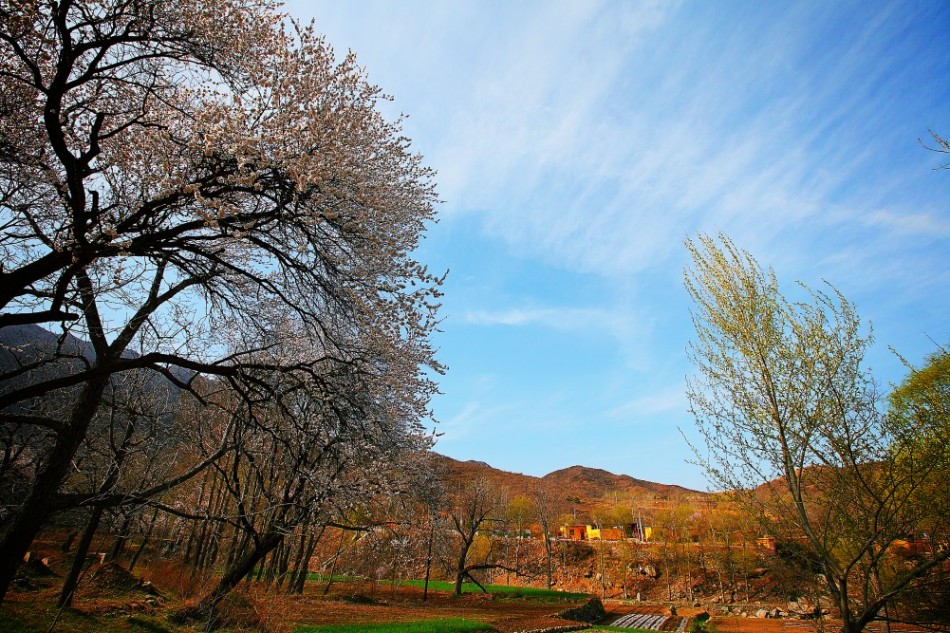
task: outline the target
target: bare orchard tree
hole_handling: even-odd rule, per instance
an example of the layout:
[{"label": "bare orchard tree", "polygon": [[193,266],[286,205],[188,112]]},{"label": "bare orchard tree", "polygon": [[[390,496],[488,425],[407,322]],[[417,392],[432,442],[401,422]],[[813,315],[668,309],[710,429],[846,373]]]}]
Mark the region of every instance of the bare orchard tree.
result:
[{"label": "bare orchard tree", "polygon": [[557,521],[563,505],[559,501],[558,492],[549,485],[540,480],[535,486],[532,492],[531,497],[535,512],[535,516],[539,524],[545,555],[545,569],[546,585],[549,590],[554,586],[553,569],[554,552],[553,547],[553,541],[557,531]]},{"label": "bare orchard tree", "polygon": [[945,539],[920,557],[901,558],[895,544],[936,524],[947,525],[946,504],[931,504],[925,491],[947,488],[941,461],[913,459],[910,451],[926,452],[927,445],[904,441],[911,428],[900,428],[899,416],[890,421],[879,406],[875,380],[860,366],[871,339],[863,330],[854,306],[836,291],[821,292],[802,287],[803,300],[791,301],[782,296],[774,272],[763,270],[753,258],[722,235],[718,240],[704,236],[687,243],[693,265],[686,273],[686,287],[692,297],[696,337],[689,350],[699,373],[687,386],[692,410],[708,448],[696,451],[713,482],[734,493],[744,507],[756,514],[767,531],[800,547],[804,565],[814,565],[841,618],[843,633],[856,633],[881,616],[886,606],[943,573],[950,555],[950,543]]},{"label": "bare orchard tree", "polygon": [[[342,514],[372,498],[381,497],[401,488],[395,480],[404,461],[429,447],[432,440],[420,420],[431,394],[428,381],[417,375],[417,383],[406,379],[416,372],[412,345],[395,345],[387,338],[370,339],[361,335],[358,347],[366,356],[342,360],[329,354],[306,370],[262,374],[259,379],[272,382],[268,401],[257,404],[238,398],[237,443],[227,460],[214,464],[231,500],[229,516],[220,517],[232,523],[246,537],[238,554],[232,558],[216,588],[203,598],[197,608],[182,615],[203,618],[212,616],[221,599],[301,526],[332,513]],[[283,365],[280,356],[306,357],[313,342],[295,323],[282,320],[271,324],[269,351],[258,359],[265,365]]]},{"label": "bare orchard tree", "polygon": [[[494,514],[500,510],[497,500],[498,492],[486,479],[476,479],[475,481],[457,480],[448,483],[449,495],[449,517],[454,533],[455,538],[453,574],[455,578],[454,587],[454,595],[461,595],[463,582],[467,579],[486,591],[484,587],[474,576],[473,572],[496,569],[509,570],[508,566],[497,561],[501,554],[494,551],[494,543],[490,535],[492,525],[495,521]],[[484,551],[478,551],[474,546],[480,536],[485,545]],[[519,573],[515,569],[510,570]]]},{"label": "bare orchard tree", "polygon": [[[523,541],[532,521],[536,518],[536,513],[533,500],[525,494],[517,494],[507,502],[507,506],[504,510],[505,514],[505,532],[506,548],[505,561],[510,560],[508,551],[512,530],[515,536],[514,559],[512,566],[515,570],[520,570],[522,561],[521,556]],[[506,584],[510,584],[511,571],[506,573]]]},{"label": "bare orchard tree", "polygon": [[[218,377],[249,403],[266,401],[279,381],[268,376],[289,372],[308,373],[320,381],[326,363],[373,365],[372,351],[387,346],[412,352],[388,378],[405,390],[432,393],[421,367],[438,368],[426,338],[434,325],[439,282],[410,256],[434,212],[432,174],[411,151],[398,123],[385,120],[375,108],[380,97],[350,54],[340,61],[310,26],[289,25],[268,0],[62,0],[58,2],[3,3],[0,16],[0,328],[39,324],[89,342],[91,351],[77,359],[76,371],[13,387],[6,385],[20,370],[0,374],[0,423],[48,435],[20,505],[12,510],[0,541],[0,600],[31,541],[56,506],[69,464],[87,435],[112,376],[139,369],[189,390],[198,376]],[[263,360],[258,347],[268,345],[259,316],[262,307],[292,312],[296,328],[317,343],[300,356]],[[70,389],[75,391],[62,415],[50,416],[32,409],[39,400]]]}]

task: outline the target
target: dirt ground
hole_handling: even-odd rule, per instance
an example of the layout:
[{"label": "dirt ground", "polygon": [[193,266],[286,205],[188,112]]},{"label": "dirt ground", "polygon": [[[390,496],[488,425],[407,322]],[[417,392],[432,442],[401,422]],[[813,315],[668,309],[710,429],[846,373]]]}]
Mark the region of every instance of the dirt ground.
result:
[{"label": "dirt ground", "polygon": [[[545,602],[509,599],[481,594],[466,594],[459,598],[443,592],[432,592],[424,602],[421,589],[402,587],[394,591],[388,588],[340,584],[328,595],[323,595],[323,586],[312,583],[301,597],[266,590],[263,586],[245,584],[234,598],[229,616],[232,630],[251,630],[290,633],[301,625],[373,623],[451,618],[463,618],[488,623],[501,633],[553,630],[565,631],[575,623],[552,617],[585,601]],[[170,574],[146,573],[157,585],[157,590],[113,566],[105,565],[95,569],[81,586],[70,612],[62,615],[55,607],[60,578],[39,575],[26,586],[14,587],[0,611],[0,630],[12,623],[22,623],[28,630],[47,631],[56,618],[55,630],[88,632],[141,630],[143,624],[157,631],[189,631],[169,624],[166,617],[186,604],[162,587],[171,581]],[[810,633],[820,631],[816,621],[745,618],[715,614],[712,622],[718,633]],[[669,604],[635,604],[608,600],[606,623],[631,612],[661,614],[669,613]],[[703,608],[679,607],[677,615],[664,628],[676,628],[680,617],[696,616]],[[833,633],[840,627],[826,620],[824,630]],[[914,629],[893,627],[889,633],[908,633]],[[3,610],[11,613],[15,619],[3,620]],[[883,626],[874,626],[871,631],[885,633]]]},{"label": "dirt ground", "polygon": [[[712,620],[715,629],[721,633],[812,633],[820,630],[819,623],[813,620],[773,619],[748,618],[716,616]],[[891,633],[921,633],[923,629],[905,625],[892,624],[890,628]],[[840,629],[840,622],[832,620],[824,620],[822,628],[828,633],[837,633]],[[882,623],[873,623],[864,630],[875,633],[886,633],[886,626]]]},{"label": "dirt ground", "polygon": [[[352,602],[346,596],[333,596],[329,598],[310,592],[293,600],[293,615],[288,618],[287,612],[275,605],[282,612],[271,614],[259,611],[259,618],[273,631],[281,633],[292,631],[298,625],[309,624],[375,623],[390,621],[409,621],[439,618],[463,618],[490,623],[499,631],[506,633],[568,625],[565,620],[551,617],[579,603],[573,602],[556,604],[514,600],[494,599],[480,594],[468,594],[460,598],[441,593],[431,594],[426,602],[421,599],[421,592],[401,589],[394,597],[386,592],[372,598],[373,602]],[[259,609],[268,603],[260,599],[254,599]]]}]

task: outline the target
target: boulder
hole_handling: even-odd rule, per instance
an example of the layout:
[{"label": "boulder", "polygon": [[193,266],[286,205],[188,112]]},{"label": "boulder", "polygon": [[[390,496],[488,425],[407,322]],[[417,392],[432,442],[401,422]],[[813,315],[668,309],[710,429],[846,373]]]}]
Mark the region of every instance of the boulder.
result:
[{"label": "boulder", "polygon": [[820,607],[805,600],[788,602],[787,609],[788,611],[798,617],[805,619],[818,617],[821,612]]},{"label": "boulder", "polygon": [[564,619],[588,623],[598,622],[606,617],[606,612],[600,599],[594,596],[584,604],[580,606],[572,608],[558,614],[556,617]]}]

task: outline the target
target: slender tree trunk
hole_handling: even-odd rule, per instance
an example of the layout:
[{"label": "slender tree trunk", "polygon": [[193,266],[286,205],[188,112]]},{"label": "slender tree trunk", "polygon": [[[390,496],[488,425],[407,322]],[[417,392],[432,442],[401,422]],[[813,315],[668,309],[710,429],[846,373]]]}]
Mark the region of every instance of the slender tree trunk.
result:
[{"label": "slender tree trunk", "polygon": [[[547,588],[550,589],[553,587],[553,549],[550,538],[548,534],[546,525],[542,525],[542,538],[544,545],[546,556],[546,580]],[[565,566],[566,564],[566,548],[565,550]]]},{"label": "slender tree trunk", "polygon": [[76,554],[69,572],[66,577],[57,603],[57,607],[71,607],[73,597],[78,584],[79,578],[85,566],[88,552],[104,511],[101,506],[95,506],[77,547]]},{"label": "slender tree trunk", "polygon": [[[285,541],[279,548],[279,552],[277,568],[277,574],[275,587],[278,591],[282,586],[286,578],[288,572],[290,557],[292,549],[292,544]],[[303,539],[302,534],[301,536],[301,542]]]},{"label": "slender tree trunk", "polygon": [[158,508],[155,508],[141,543],[135,552],[129,564],[128,571],[132,573],[136,564],[144,551],[148,543],[156,523],[158,512]]},{"label": "slender tree trunk", "polygon": [[[203,521],[197,521],[192,524],[186,544],[183,561],[186,565],[192,561],[192,555],[197,542],[197,534],[203,525]],[[206,506],[205,501],[205,496],[208,489],[208,479],[213,476],[211,470],[207,470],[205,474],[199,490],[199,496],[196,507],[201,508]]]},{"label": "slender tree trunk", "polygon": [[434,536],[434,526],[432,522],[432,518],[430,515],[426,562],[425,575],[423,601],[427,600],[429,583],[431,570],[432,555]]},{"label": "slender tree trunk", "polygon": [[128,533],[130,529],[133,518],[132,513],[129,513],[124,519],[108,557],[112,561],[117,561],[124,551],[128,538]]},{"label": "slender tree trunk", "polygon": [[311,531],[306,550],[301,562],[298,563],[298,571],[293,588],[293,593],[300,594],[304,592],[305,585],[309,575],[310,565],[311,560],[316,547],[321,538],[326,526],[322,525],[318,531]]},{"label": "slender tree trunk", "polygon": [[71,549],[72,545],[77,537],[80,535],[79,530],[73,529],[69,533],[61,548],[61,552],[66,555]]},{"label": "slender tree trunk", "polygon": [[323,591],[324,596],[328,594],[333,581],[334,574],[336,569],[337,562],[341,554],[344,542],[345,534],[345,530],[341,530],[340,538],[337,549],[332,561],[326,586]]},{"label": "slender tree trunk", "polygon": [[622,534],[620,543],[621,551],[622,581],[622,592],[624,601],[628,599],[627,579],[629,563],[627,556],[628,552],[625,538]]},{"label": "slender tree trunk", "polygon": [[203,519],[201,522],[198,534],[195,540],[194,561],[192,568],[193,579],[202,568],[207,544],[207,536],[209,520]]},{"label": "slender tree trunk", "polygon": [[454,594],[459,597],[462,593],[462,586],[463,580],[466,574],[466,567],[467,553],[469,550],[473,540],[463,539],[463,545],[458,558],[454,590]]},{"label": "slender tree trunk", "polygon": [[287,593],[293,593],[304,552],[308,544],[309,519],[304,522],[299,531],[299,536],[295,544],[296,548],[292,564],[290,561],[291,557],[288,550],[287,563],[285,571],[287,585]]},{"label": "slender tree trunk", "polygon": [[269,585],[273,583],[277,576],[280,560],[284,547],[284,541],[274,549],[266,565],[261,565],[265,572],[264,581]]}]

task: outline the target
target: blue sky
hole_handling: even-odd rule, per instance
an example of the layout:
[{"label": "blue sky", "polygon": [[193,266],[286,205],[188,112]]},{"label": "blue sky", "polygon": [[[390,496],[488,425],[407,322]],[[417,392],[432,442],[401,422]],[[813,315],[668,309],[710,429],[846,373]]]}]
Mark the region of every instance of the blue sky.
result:
[{"label": "blue sky", "polygon": [[683,437],[695,437],[684,394],[685,377],[692,371],[684,353],[693,331],[681,272],[688,261],[682,240],[699,232],[724,232],[776,272],[786,289],[798,279],[814,286],[828,279],[851,300],[874,329],[876,342],[867,362],[885,386],[905,374],[889,346],[916,363],[950,337],[950,172],[936,169],[950,158],[923,149],[931,130],[950,138],[950,3],[933,1],[892,2],[691,2],[295,1],[285,7],[293,16],[315,22],[339,56],[352,49],[371,80],[394,98],[383,111],[408,114],[404,130],[439,175],[440,218],[418,255],[436,271],[448,270],[439,358],[450,367],[434,405],[442,453],[536,476],[577,463],[660,482],[707,488]]}]

